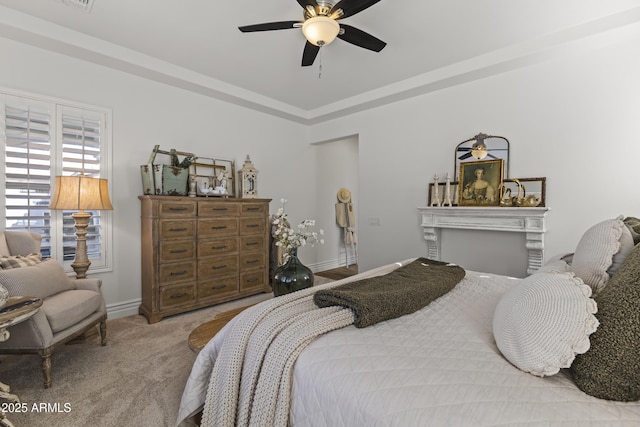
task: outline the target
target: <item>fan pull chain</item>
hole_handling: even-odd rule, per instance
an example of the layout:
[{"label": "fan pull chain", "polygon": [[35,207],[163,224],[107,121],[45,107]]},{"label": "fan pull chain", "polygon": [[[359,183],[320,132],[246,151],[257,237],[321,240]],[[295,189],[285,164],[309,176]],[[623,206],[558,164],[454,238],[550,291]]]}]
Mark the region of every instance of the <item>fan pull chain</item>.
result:
[{"label": "fan pull chain", "polygon": [[318,76],[319,81],[322,77],[322,48],[320,48],[319,51],[319,61]]}]

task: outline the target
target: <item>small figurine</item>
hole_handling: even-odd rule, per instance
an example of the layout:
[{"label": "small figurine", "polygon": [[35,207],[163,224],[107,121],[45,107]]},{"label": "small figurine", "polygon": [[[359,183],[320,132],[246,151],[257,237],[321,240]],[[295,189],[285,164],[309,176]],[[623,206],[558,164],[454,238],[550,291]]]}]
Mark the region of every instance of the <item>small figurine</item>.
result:
[{"label": "small figurine", "polygon": [[190,175],[189,188],[188,196],[191,197],[196,197],[196,186],[197,184],[196,179],[194,175]]},{"label": "small figurine", "polygon": [[224,171],[220,172],[216,178],[217,180],[220,184],[213,190],[214,194],[222,195],[226,195],[227,193],[227,180],[229,175],[227,171],[223,170]]},{"label": "small figurine", "polygon": [[445,195],[444,200],[442,206],[452,206],[451,191],[450,187],[451,187],[449,174],[447,172],[446,176],[445,193]]},{"label": "small figurine", "polygon": [[441,206],[440,202],[439,191],[439,187],[438,182],[439,178],[437,174],[435,175],[434,176],[434,183],[433,188],[434,188],[432,197],[431,202],[431,206]]}]

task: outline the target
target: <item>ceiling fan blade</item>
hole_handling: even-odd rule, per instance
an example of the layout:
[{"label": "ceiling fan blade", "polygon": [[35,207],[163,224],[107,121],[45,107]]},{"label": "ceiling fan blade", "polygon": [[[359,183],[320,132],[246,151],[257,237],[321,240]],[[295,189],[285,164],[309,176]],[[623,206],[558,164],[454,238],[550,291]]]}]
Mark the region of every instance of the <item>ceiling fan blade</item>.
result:
[{"label": "ceiling fan blade", "polygon": [[336,19],[345,18],[356,14],[366,9],[380,1],[381,0],[341,0],[331,8],[329,15],[338,10],[341,9],[343,10],[343,15]]},{"label": "ceiling fan blade", "polygon": [[313,6],[316,11],[318,10],[318,5],[316,0],[297,0],[298,2],[302,7],[302,8],[306,9],[306,6],[309,5]]},{"label": "ceiling fan blade", "polygon": [[374,51],[379,53],[386,45],[386,43],[379,39],[363,31],[351,26],[340,23],[340,27],[345,30],[336,36],[345,41],[360,47]]},{"label": "ceiling fan blade", "polygon": [[301,66],[311,66],[315,60],[321,47],[314,45],[307,41],[304,48],[302,60]]},{"label": "ceiling fan blade", "polygon": [[300,24],[300,21],[281,21],[277,22],[274,22],[258,24],[238,27],[241,32],[247,32],[266,31],[288,29],[295,28],[295,24]]}]

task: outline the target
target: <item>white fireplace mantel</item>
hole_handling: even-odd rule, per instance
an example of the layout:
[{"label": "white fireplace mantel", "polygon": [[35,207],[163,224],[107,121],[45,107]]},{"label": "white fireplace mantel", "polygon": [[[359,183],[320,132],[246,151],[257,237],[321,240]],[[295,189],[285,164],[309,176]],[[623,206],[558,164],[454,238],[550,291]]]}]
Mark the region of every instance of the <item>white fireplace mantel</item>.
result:
[{"label": "white fireplace mantel", "polygon": [[418,207],[422,217],[421,225],[424,231],[424,237],[427,242],[428,252],[428,258],[440,260],[440,242],[441,228],[492,231],[518,232],[527,234],[525,246],[528,251],[528,264],[527,273],[531,274],[536,270],[541,267],[544,261],[544,248],[545,218],[550,208],[545,207],[536,207],[530,208],[520,207]]}]

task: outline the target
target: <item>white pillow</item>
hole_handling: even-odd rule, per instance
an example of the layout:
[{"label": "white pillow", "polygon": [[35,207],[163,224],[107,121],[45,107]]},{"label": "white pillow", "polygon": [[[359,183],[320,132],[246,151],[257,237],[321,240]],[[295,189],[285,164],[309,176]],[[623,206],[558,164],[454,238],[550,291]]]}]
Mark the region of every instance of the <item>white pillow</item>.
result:
[{"label": "white pillow", "polygon": [[625,225],[622,229],[622,233],[620,239],[619,238],[620,247],[619,251],[613,256],[612,264],[607,271],[609,277],[612,277],[618,269],[629,254],[630,254],[634,247],[634,239],[630,228]]},{"label": "white pillow", "polygon": [[[614,256],[620,252],[621,245],[620,241],[623,235],[624,230],[628,230],[623,221],[621,216],[617,218],[603,221],[593,226],[586,231],[581,238],[576,248],[573,258],[572,266],[571,270],[587,284],[591,287],[594,294],[596,294],[604,288],[610,277],[608,271],[614,264]],[[622,260],[616,260],[616,268],[621,264]],[[625,253],[619,258],[624,258]]]},{"label": "white pillow", "polygon": [[548,273],[550,272],[561,273],[565,272],[570,271],[570,263],[567,262],[567,259],[574,254],[571,253],[567,254],[560,254],[555,256],[550,259],[541,267],[534,272],[534,274]]},{"label": "white pillow", "polygon": [[15,296],[27,296],[41,298],[45,298],[52,295],[75,288],[74,282],[68,277],[62,267],[53,259],[48,259],[35,265],[22,268],[4,269],[0,269],[0,282],[4,287],[8,289],[10,295]]},{"label": "white pillow", "polygon": [[493,321],[493,331],[497,346],[506,359],[519,369],[537,376],[547,376],[557,374],[561,368],[568,368],[577,354],[585,353],[590,347],[589,335],[595,332],[599,323],[594,315],[597,311],[596,302],[590,298],[592,289],[570,271],[566,273],[541,273],[532,275],[520,281],[503,295],[496,306]]}]

